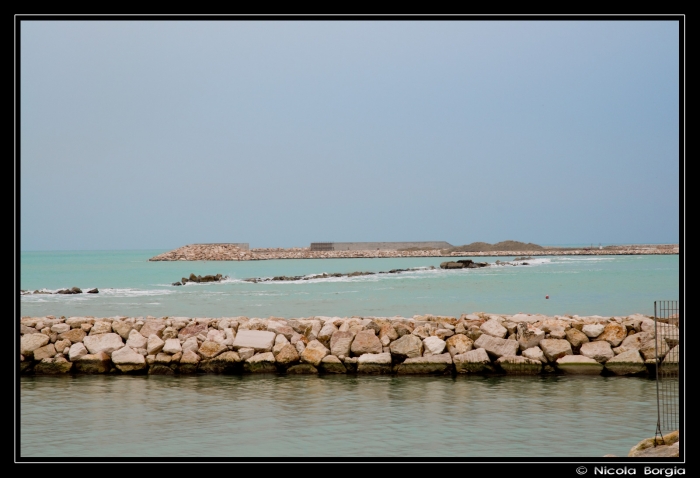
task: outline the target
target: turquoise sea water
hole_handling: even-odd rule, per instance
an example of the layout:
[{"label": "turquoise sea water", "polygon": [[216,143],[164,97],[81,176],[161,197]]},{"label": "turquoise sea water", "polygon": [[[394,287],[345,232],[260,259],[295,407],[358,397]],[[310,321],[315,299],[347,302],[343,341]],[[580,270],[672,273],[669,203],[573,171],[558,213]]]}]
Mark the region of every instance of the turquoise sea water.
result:
[{"label": "turquoise sea water", "polygon": [[[430,266],[438,267],[444,258],[334,259],[280,260],[236,262],[148,262],[148,258],[164,251],[138,251],[22,252],[21,257],[21,288],[53,290],[75,286],[84,289],[99,287],[100,294],[21,296],[20,315],[165,316],[216,317],[221,316],[280,317],[373,315],[378,316],[410,316],[427,313],[457,316],[464,312],[523,313],[599,315],[653,314],[653,300],[677,299],[679,295],[679,256],[563,256],[534,258],[528,266],[497,266],[480,269],[452,270],[429,270]],[[425,269],[413,272],[348,278],[333,278],[294,282],[248,283],[240,280],[251,277],[292,276],[339,272],[367,271],[376,272],[419,267]],[[203,275],[221,273],[232,278],[221,283],[194,284],[178,287],[169,285],[192,272]],[[484,257],[475,260],[492,262],[510,260],[514,257]]]}]

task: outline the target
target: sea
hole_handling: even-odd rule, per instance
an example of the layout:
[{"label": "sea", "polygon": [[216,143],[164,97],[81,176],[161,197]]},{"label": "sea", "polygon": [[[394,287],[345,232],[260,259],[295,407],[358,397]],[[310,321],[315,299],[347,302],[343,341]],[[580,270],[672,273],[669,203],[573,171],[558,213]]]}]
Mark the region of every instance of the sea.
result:
[{"label": "sea", "polygon": [[[19,451],[25,457],[167,457],[308,458],[474,458],[525,457],[532,458],[625,456],[638,441],[654,435],[656,422],[656,384],[650,378],[610,377],[491,377],[305,376],[249,375],[245,376],[77,376],[20,378]],[[515,257],[460,257],[492,264],[480,269],[442,270],[438,265],[447,258],[308,259],[232,262],[206,261],[148,262],[164,250],[143,251],[25,251],[20,254],[20,289],[54,291],[65,288],[98,289],[98,294],[33,294],[19,296],[19,316],[167,316],[210,317],[411,316],[427,314],[455,316],[466,313],[626,316],[637,313],[653,315],[655,300],[678,300],[680,278],[679,255],[621,256],[553,256],[514,261]],[[371,272],[375,275],[250,283],[243,279],[358,272]],[[221,274],[228,277],[218,283],[171,285],[189,275]],[[396,269],[413,269],[405,272],[381,274]]]}]

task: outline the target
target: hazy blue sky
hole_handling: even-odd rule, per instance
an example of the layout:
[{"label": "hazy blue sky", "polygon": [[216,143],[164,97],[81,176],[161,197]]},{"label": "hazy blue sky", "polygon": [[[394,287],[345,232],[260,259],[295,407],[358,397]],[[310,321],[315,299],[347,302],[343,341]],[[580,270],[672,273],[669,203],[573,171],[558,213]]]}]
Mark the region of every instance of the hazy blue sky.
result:
[{"label": "hazy blue sky", "polygon": [[511,239],[544,244],[678,242],[679,232],[679,31],[677,21],[620,21],[280,22],[110,22],[25,22],[21,26],[21,250],[172,248],[195,242],[249,242],[251,247],[306,246],[313,241],[380,241],[445,240],[454,244]]}]

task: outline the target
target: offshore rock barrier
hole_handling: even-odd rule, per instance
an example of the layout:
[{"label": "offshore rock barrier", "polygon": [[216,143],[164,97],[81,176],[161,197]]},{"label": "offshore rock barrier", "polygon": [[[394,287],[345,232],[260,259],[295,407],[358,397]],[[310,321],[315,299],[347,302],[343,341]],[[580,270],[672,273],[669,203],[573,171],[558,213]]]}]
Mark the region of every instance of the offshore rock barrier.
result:
[{"label": "offshore rock barrier", "polygon": [[[277,276],[266,278],[251,278],[243,279],[244,282],[250,282],[255,283],[277,281],[292,281],[309,280],[330,278],[351,277],[384,274],[394,274],[413,271],[422,270],[421,268],[410,268],[408,269],[393,269],[389,271],[371,272],[365,272],[359,271],[348,273],[325,273],[313,275],[301,276]],[[427,269],[436,269],[432,266]]]},{"label": "offshore rock barrier", "polygon": [[626,317],[515,315],[473,313],[455,317],[425,315],[411,317],[314,317],[297,319],[230,317],[219,318],[153,317],[23,317],[20,322],[20,369],[23,374],[110,373],[186,374],[199,373],[262,373],[310,374],[325,373],[392,374],[527,374],[645,375],[657,365],[678,366],[679,351],[677,320],[658,324],[660,333],[656,339],[654,319],[637,314]]},{"label": "offshore rock barrier", "polygon": [[584,248],[580,249],[546,248],[538,250],[507,251],[463,252],[445,252],[438,250],[361,250],[339,251],[312,251],[308,248],[273,248],[244,250],[232,244],[192,244],[152,257],[148,261],[241,261],[254,260],[328,258],[387,258],[410,257],[466,257],[501,256],[549,256],[572,255],[656,255],[679,254],[679,245],[643,245],[615,246],[602,249]]},{"label": "offshore rock barrier", "polygon": [[[46,290],[34,290],[33,292],[28,290],[21,290],[21,295],[38,294],[82,294],[83,292],[79,287],[73,287],[69,289],[60,289],[54,292]],[[96,288],[92,288],[94,289],[87,290],[86,294],[87,293],[92,294],[96,294],[100,291]]]}]

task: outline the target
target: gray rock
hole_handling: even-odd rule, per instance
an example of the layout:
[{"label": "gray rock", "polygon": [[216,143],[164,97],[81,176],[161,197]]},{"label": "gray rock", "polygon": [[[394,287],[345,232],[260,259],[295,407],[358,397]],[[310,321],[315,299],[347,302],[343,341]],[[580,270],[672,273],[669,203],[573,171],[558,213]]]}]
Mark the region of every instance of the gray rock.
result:
[{"label": "gray rock", "polygon": [[423,354],[424,356],[437,355],[442,354],[445,349],[446,345],[445,341],[435,336],[431,336],[423,340],[424,351]]},{"label": "gray rock", "polygon": [[95,354],[88,354],[73,362],[76,370],[81,373],[92,374],[100,374],[109,372],[111,368],[111,361],[109,356],[103,352]]},{"label": "gray rock", "polygon": [[331,373],[342,374],[347,372],[346,368],[339,358],[333,355],[326,355],[322,360],[320,364],[320,369],[325,373]]},{"label": "gray rock", "polygon": [[113,332],[117,333],[124,340],[128,340],[131,330],[133,330],[133,326],[131,323],[124,321],[113,321],[111,324],[111,328]]},{"label": "gray rock", "polygon": [[258,330],[239,330],[233,343],[233,349],[251,348],[258,352],[267,352],[272,350],[276,334],[275,332]]},{"label": "gray rock", "polygon": [[54,325],[50,328],[52,333],[60,334],[69,331],[71,328],[71,326],[67,324],[63,323],[59,323]]},{"label": "gray rock", "polygon": [[446,345],[448,353],[452,356],[465,353],[473,349],[473,341],[463,334],[457,334],[450,337],[446,340]]},{"label": "gray rock", "polygon": [[148,355],[155,355],[161,351],[165,343],[158,335],[153,334],[148,337],[147,342],[147,351]]},{"label": "gray rock", "polygon": [[72,362],[80,359],[86,355],[88,355],[88,351],[82,343],[76,343],[70,346],[69,353],[69,360]]},{"label": "gray rock", "polygon": [[522,351],[522,356],[529,359],[533,360],[537,360],[543,363],[547,363],[546,357],[542,351],[538,346],[536,346]]},{"label": "gray rock", "polygon": [[545,338],[545,332],[542,330],[533,326],[531,327],[526,323],[524,322],[517,325],[517,342],[518,340],[520,350],[524,350],[538,346],[540,341]]},{"label": "gray rock", "polygon": [[480,326],[480,330],[485,334],[489,335],[493,337],[501,338],[505,338],[508,333],[507,329],[501,325],[500,321],[494,319],[490,319],[484,323]]},{"label": "gray rock", "polygon": [[166,341],[169,339],[177,338],[178,336],[178,331],[176,328],[172,327],[166,327],[163,331],[162,340]]},{"label": "gray rock", "polygon": [[578,374],[599,375],[603,369],[603,365],[591,358],[580,355],[566,355],[556,360],[556,365],[558,369],[569,374]]},{"label": "gray rock", "polygon": [[505,355],[516,355],[519,348],[519,343],[515,341],[499,338],[484,334],[479,337],[474,343],[474,345],[477,349],[482,348],[492,357],[497,359]]},{"label": "gray rock", "polygon": [[20,338],[20,353],[26,357],[32,357],[35,350],[48,344],[49,342],[49,338],[46,334],[37,333],[35,334],[26,334]]},{"label": "gray rock", "polygon": [[559,339],[542,339],[539,345],[549,362],[554,362],[561,357],[568,355],[572,355],[573,353],[571,345],[567,340]]},{"label": "gray rock", "polygon": [[390,344],[390,353],[395,356],[400,360],[408,358],[413,358],[422,356],[424,348],[423,342],[419,336],[411,334],[405,334]]},{"label": "gray rock", "polygon": [[[85,331],[80,328],[74,328],[69,331],[58,335],[58,339],[65,340],[69,340],[73,343],[77,343],[83,341],[86,335],[86,331]],[[91,325],[89,324],[82,324],[85,325]]]},{"label": "gray rock", "polygon": [[54,344],[50,343],[42,347],[37,348],[34,352],[34,361],[40,361],[46,358],[52,358],[57,354]]},{"label": "gray rock", "polygon": [[112,332],[112,321],[106,321],[102,320],[96,322],[90,330],[90,335],[108,334]]},{"label": "gray rock", "polygon": [[398,366],[397,373],[402,374],[444,374],[451,373],[453,366],[452,357],[449,353],[445,353],[422,357],[408,358]]},{"label": "gray rock", "polygon": [[638,350],[633,349],[615,356],[605,362],[605,369],[617,375],[629,375],[643,373],[647,371],[645,364]]},{"label": "gray rock", "polygon": [[[198,354],[205,360],[212,359],[223,352],[227,351],[227,347],[219,343],[211,341],[206,341],[201,344],[198,350]],[[272,355],[271,351],[269,355]],[[274,355],[273,360],[274,362]]]},{"label": "gray rock", "polygon": [[[277,371],[275,364],[275,358],[272,352],[263,352],[255,355],[244,362],[244,369],[246,372],[257,373],[273,373]],[[271,332],[274,337],[274,333]]]},{"label": "gray rock", "polygon": [[139,332],[145,337],[150,337],[151,335],[155,335],[162,339],[163,332],[166,327],[165,321],[161,319],[147,319],[144,323]]},{"label": "gray rock", "polygon": [[137,331],[135,329],[131,329],[129,333],[126,345],[134,349],[146,348],[148,340],[142,335]]},{"label": "gray rock", "polygon": [[360,356],[366,354],[382,354],[382,345],[379,339],[375,334],[374,329],[367,329],[361,331],[356,334],[354,339],[352,342],[350,350],[356,356]]},{"label": "gray rock", "polygon": [[462,354],[455,355],[452,359],[457,373],[479,373],[492,371],[491,361],[485,349],[481,348],[478,348]]},{"label": "gray rock", "polygon": [[322,359],[326,356],[330,354],[330,352],[320,341],[316,340],[311,340],[303,352],[300,357],[301,361],[307,363],[311,364],[316,367],[320,364]]},{"label": "gray rock", "polygon": [[255,353],[254,349],[250,348],[239,348],[238,351],[239,355],[243,361],[247,360],[255,355]]},{"label": "gray rock", "polygon": [[[117,333],[108,333],[97,335],[87,335],[83,341],[85,346],[91,354],[98,354],[102,352],[106,353],[109,357],[115,351],[123,347],[124,344],[121,338]],[[110,325],[110,331],[111,329],[111,323]]]},{"label": "gray rock", "polygon": [[609,342],[605,341],[585,342],[580,349],[580,355],[582,355],[593,359],[600,363],[604,363],[615,356],[614,352],[613,352]]},{"label": "gray rock", "polygon": [[53,358],[43,358],[34,368],[34,373],[38,375],[49,375],[64,374],[69,372],[73,366],[73,363],[68,361],[62,357],[57,357]]},{"label": "gray rock", "polygon": [[162,351],[169,354],[174,354],[182,352],[182,346],[177,338],[170,338],[166,340],[163,347]]},{"label": "gray rock", "polygon": [[533,375],[541,373],[542,369],[542,361],[532,359],[522,356],[518,356],[512,355],[510,356],[501,356],[496,362],[497,366],[508,374]]},{"label": "gray rock", "polygon": [[582,327],[582,332],[590,338],[595,338],[602,334],[605,328],[605,326],[601,324],[587,324]]},{"label": "gray rock", "polygon": [[[391,353],[367,353],[360,356],[357,361],[357,372],[360,373],[376,374],[387,373],[391,373],[392,369]],[[371,332],[374,333],[373,329]]]},{"label": "gray rock", "polygon": [[146,362],[144,356],[138,353],[129,346],[126,346],[112,353],[112,361],[119,370],[126,373],[141,370],[146,367]]}]

